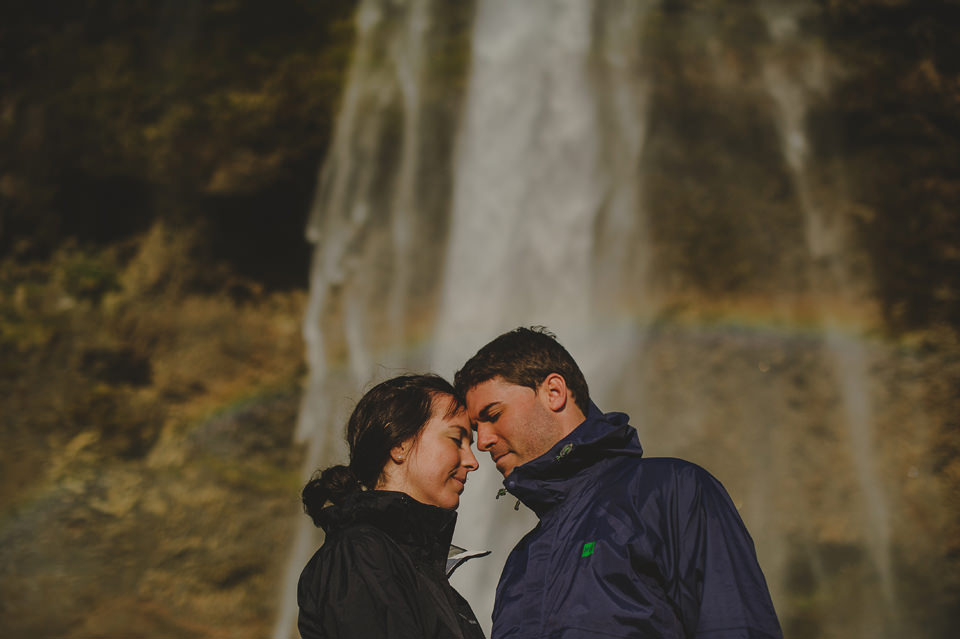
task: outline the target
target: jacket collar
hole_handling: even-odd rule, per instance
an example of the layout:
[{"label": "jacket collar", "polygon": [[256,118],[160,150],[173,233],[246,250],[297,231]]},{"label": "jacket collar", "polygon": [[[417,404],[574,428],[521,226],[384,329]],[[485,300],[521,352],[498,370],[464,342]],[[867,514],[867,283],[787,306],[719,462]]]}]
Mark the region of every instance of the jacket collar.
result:
[{"label": "jacket collar", "polygon": [[445,563],[449,551],[457,517],[456,511],[422,503],[401,492],[373,490],[359,492],[345,498],[341,504],[328,506],[322,510],[318,518],[321,527],[328,536],[351,525],[371,525],[383,531],[398,543],[408,548],[413,555],[427,561]]},{"label": "jacket collar", "polygon": [[603,414],[595,404],[591,403],[585,420],[568,435],[559,441],[547,452],[539,457],[516,468],[504,481],[504,487],[540,517],[549,510],[563,501],[568,494],[577,490],[583,482],[591,480],[581,471],[604,459],[615,456],[642,457],[642,450],[636,429],[629,425],[629,418],[625,413],[614,412]]}]

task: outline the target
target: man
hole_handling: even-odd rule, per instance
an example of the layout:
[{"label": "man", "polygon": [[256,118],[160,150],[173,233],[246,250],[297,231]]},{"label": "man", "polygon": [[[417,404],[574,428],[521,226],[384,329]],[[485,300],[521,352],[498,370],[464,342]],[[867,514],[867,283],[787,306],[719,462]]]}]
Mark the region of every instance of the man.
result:
[{"label": "man", "polygon": [[667,639],[771,639],[782,635],[752,541],[723,486],[704,469],[679,459],[643,458],[637,434],[624,413],[603,413],[590,401],[587,383],[572,356],[543,328],[519,328],[494,339],[471,358],[455,376],[455,388],[464,397],[480,450],[488,452],[505,479],[504,487],[535,512],[541,522],[520,541],[509,556],[497,588],[492,631],[493,639],[538,638],[560,639],[628,637]]}]

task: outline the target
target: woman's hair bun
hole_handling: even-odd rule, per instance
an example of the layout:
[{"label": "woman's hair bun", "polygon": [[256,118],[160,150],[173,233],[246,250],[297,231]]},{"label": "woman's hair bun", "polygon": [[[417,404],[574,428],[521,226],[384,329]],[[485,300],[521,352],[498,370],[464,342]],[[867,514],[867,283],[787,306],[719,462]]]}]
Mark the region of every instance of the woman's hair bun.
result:
[{"label": "woman's hair bun", "polygon": [[302,499],[305,511],[311,518],[315,525],[319,526],[319,513],[329,502],[340,504],[345,497],[363,489],[362,485],[354,473],[348,466],[336,465],[315,474],[305,486],[302,492]]}]

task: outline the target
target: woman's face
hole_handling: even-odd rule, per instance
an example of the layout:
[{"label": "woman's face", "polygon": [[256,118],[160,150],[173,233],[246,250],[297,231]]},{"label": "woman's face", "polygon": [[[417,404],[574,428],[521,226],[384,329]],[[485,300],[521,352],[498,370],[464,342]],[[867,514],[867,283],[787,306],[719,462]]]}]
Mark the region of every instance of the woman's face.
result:
[{"label": "woman's face", "polygon": [[471,448],[472,433],[465,409],[448,416],[454,400],[448,395],[437,395],[433,402],[431,417],[421,430],[418,439],[405,442],[406,455],[397,477],[398,482],[392,489],[404,492],[420,502],[450,509],[457,508],[468,474],[477,469],[478,463]]}]

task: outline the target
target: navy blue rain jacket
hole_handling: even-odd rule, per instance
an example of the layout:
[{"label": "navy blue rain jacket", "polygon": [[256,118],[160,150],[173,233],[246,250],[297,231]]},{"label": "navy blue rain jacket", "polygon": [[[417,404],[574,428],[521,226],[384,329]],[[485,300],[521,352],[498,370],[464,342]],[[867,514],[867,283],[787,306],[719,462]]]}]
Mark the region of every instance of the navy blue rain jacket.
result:
[{"label": "navy blue rain jacket", "polygon": [[492,632],[493,639],[579,639],[621,637],[660,639],[772,639],[782,635],[752,541],[723,486],[702,467],[675,458],[643,458],[637,434],[624,413],[603,414],[592,404],[586,421],[544,455],[515,469],[504,482],[505,487],[538,515],[540,524],[523,538],[509,556],[497,589]]}]

